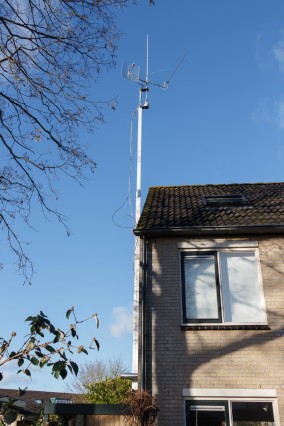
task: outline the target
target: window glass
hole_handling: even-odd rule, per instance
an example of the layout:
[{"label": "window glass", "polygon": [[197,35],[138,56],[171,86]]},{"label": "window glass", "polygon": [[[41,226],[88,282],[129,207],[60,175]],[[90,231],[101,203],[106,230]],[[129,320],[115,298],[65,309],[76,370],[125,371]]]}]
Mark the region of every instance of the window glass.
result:
[{"label": "window glass", "polygon": [[228,403],[225,401],[188,401],[186,405],[187,407],[187,426],[229,426],[228,419]]},{"label": "window glass", "polygon": [[255,251],[238,251],[216,250],[217,251],[184,252],[182,255],[182,291],[183,299],[182,303],[183,311],[183,318],[184,322],[193,323],[218,323],[222,322],[226,324],[266,324],[266,317],[264,299],[262,288],[261,276]]},{"label": "window glass", "polygon": [[218,310],[218,305],[215,266],[215,259],[213,255],[211,256],[206,256],[186,257],[184,261],[185,287],[185,295],[186,315],[187,319],[218,319],[219,315]]},{"label": "window glass", "polygon": [[273,408],[271,402],[232,402],[232,408],[233,426],[273,426],[274,424]]},{"label": "window glass", "polygon": [[256,261],[254,252],[230,253],[223,252],[220,254],[221,260],[221,276],[224,311],[224,321],[229,322],[244,323],[265,322],[265,313],[263,308],[262,297]]},{"label": "window glass", "polygon": [[222,411],[210,410],[211,409],[205,410],[202,409],[198,410],[190,410],[190,413],[189,418],[190,416],[189,425],[192,426],[224,426],[226,425],[225,418],[225,412],[223,409]]},{"label": "window glass", "polygon": [[205,196],[204,195],[203,200],[206,206],[217,207],[237,207],[239,206],[248,205],[248,200],[243,195],[237,194],[227,194],[229,195],[217,196]]},{"label": "window glass", "polygon": [[197,401],[186,401],[186,425],[189,426],[274,426],[276,425],[274,417],[272,402],[268,401],[244,401],[220,400],[210,401],[201,400]]}]

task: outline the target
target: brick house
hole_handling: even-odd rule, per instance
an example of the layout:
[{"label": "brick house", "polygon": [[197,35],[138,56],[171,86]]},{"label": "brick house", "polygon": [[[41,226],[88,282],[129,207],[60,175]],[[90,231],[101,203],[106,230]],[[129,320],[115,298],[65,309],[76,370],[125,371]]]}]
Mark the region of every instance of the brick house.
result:
[{"label": "brick house", "polygon": [[284,424],[284,183],[257,183],[252,184],[200,185],[150,188],[139,222],[134,232],[140,240],[140,288],[139,311],[139,381],[142,386],[157,396],[159,405],[158,426],[176,425],[213,426],[267,426]]}]

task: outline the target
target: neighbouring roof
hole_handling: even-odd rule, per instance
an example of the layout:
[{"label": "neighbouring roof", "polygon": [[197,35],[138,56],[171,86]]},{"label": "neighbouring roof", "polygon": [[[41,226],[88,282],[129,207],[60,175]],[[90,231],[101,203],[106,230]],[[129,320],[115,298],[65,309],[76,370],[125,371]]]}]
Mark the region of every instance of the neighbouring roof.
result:
[{"label": "neighbouring roof", "polygon": [[[51,398],[56,398],[76,401],[76,397],[78,397],[78,395],[70,393],[38,391],[28,390],[25,391],[24,395],[19,395],[19,390],[14,389],[10,389],[0,388],[0,402],[5,402],[9,400],[14,400],[17,406],[28,412],[34,413],[38,413],[43,408],[45,403],[49,403]],[[39,404],[41,400],[42,404]]]},{"label": "neighbouring roof", "polygon": [[272,183],[214,184],[202,185],[172,186],[162,187],[150,187],[148,194],[138,225],[134,231],[135,235],[169,233],[190,233],[194,234],[205,233],[252,232],[284,232],[284,182]]}]

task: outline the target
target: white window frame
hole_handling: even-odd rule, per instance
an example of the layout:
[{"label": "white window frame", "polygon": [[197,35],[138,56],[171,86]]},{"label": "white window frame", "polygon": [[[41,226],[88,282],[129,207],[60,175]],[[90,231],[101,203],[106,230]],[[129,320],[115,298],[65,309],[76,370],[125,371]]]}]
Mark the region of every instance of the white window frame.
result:
[{"label": "white window frame", "polygon": [[274,419],[274,426],[280,426],[280,420],[278,407],[276,390],[272,389],[202,389],[192,389],[186,388],[183,389],[184,411],[184,419],[183,424],[186,425],[186,407],[187,401],[196,401],[196,406],[199,402],[204,401],[209,402],[208,406],[210,406],[210,401],[214,402],[219,401],[226,402],[228,405],[228,410],[230,426],[233,425],[232,419],[231,402],[267,402],[272,404]]},{"label": "white window frame", "polygon": [[[227,240],[190,240],[188,241],[179,243],[178,246],[180,257],[180,287],[181,291],[180,295],[181,305],[181,325],[188,326],[207,326],[205,325],[238,326],[242,325],[245,326],[267,326],[267,320],[266,311],[260,263],[258,245],[258,241],[235,240],[231,241]],[[259,291],[260,313],[262,311],[263,321],[235,322],[230,321],[226,322],[224,318],[224,304],[221,272],[220,257],[221,253],[246,253],[248,252],[254,253],[257,270],[257,278],[259,285]],[[220,317],[217,321],[211,320],[205,321],[207,320],[187,320],[186,317],[185,294],[185,284],[183,281],[183,257],[187,255],[206,255],[206,253],[215,253],[218,264],[218,278],[219,288],[217,288],[220,313]]]}]

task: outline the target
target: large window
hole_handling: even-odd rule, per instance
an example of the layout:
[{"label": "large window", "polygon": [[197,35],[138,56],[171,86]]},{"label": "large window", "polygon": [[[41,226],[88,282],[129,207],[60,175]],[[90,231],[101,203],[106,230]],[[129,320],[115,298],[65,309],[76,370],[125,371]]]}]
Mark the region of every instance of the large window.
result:
[{"label": "large window", "polygon": [[257,250],[239,250],[217,249],[219,250],[190,251],[182,252],[181,256],[182,262],[181,274],[182,276],[182,305],[183,323],[209,323],[238,324],[266,324],[266,317],[259,262],[257,261]]},{"label": "large window", "polygon": [[273,409],[273,403],[270,401],[256,401],[234,400],[220,400],[216,401],[192,400],[190,401],[186,401],[186,422],[187,426],[274,426],[278,424],[275,420],[275,417]]}]

